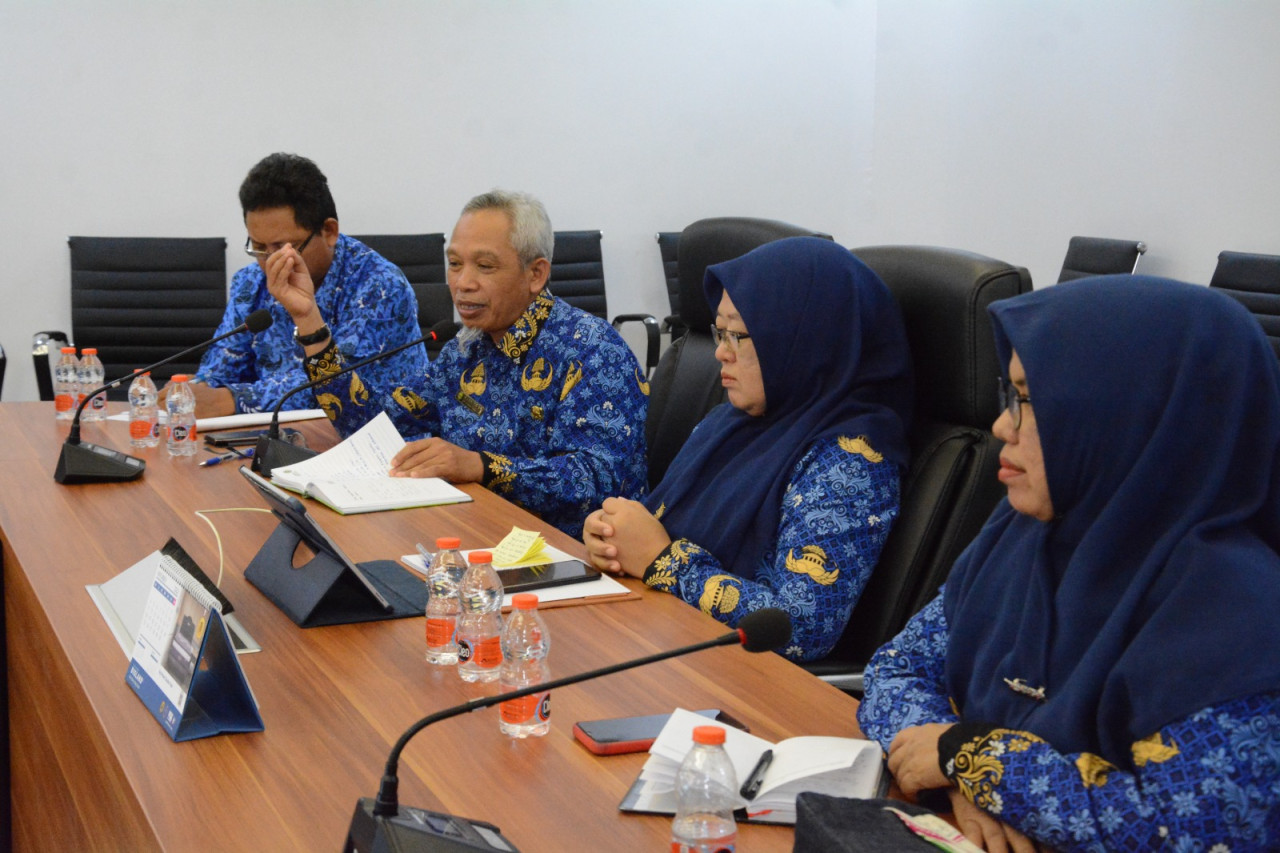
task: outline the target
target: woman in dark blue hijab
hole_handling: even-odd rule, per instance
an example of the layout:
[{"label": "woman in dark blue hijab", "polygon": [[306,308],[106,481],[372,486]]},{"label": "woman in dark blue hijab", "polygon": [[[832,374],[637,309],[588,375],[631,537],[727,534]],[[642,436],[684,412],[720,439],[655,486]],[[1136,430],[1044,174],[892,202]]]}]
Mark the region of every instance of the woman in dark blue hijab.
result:
[{"label": "woman in dark blue hijab", "polygon": [[784,607],[793,619],[793,643],[784,652],[795,660],[823,657],[839,637],[875,563],[898,508],[899,478],[909,459],[906,432],[912,397],[908,347],[896,303],[878,276],[846,250],[830,241],[807,237],[774,241],[737,259],[708,268],[703,290],[716,313],[717,355],[729,401],[712,411],[693,433],[645,504],[613,498],[587,520],[584,540],[598,568],[642,577],[648,586],[674,593],[731,626],[747,613],[763,607]]},{"label": "woman in dark blue hijab", "polygon": [[966,833],[997,848],[1032,849],[1024,835],[1059,850],[1152,849],[1235,851],[1280,849],[1280,366],[1254,318],[1232,299],[1210,289],[1145,277],[1111,276],[1059,285],[992,305],[997,347],[1008,369],[1004,411],[992,429],[1005,442],[999,475],[1009,494],[954,568],[943,593],[871,661],[859,720],[864,732],[888,748],[890,768],[906,793],[944,788]]}]

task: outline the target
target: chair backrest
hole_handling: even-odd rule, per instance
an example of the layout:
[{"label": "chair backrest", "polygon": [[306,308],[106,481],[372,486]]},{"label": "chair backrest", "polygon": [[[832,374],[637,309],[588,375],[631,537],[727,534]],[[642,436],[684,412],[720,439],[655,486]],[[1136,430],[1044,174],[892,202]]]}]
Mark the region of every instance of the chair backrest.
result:
[{"label": "chair backrest", "polygon": [[[70,236],[72,335],[77,347],[97,347],[109,381],[211,338],[223,316],[227,302],[226,243],[225,238],[128,238]],[[202,353],[198,353],[155,370],[153,376],[159,385],[176,373],[195,373]],[[128,388],[119,387],[121,398]]]},{"label": "chair backrest", "polygon": [[1032,289],[1027,270],[969,252],[932,247],[882,246],[856,249],[852,252],[877,272],[895,296],[902,311],[912,357],[917,395],[916,418],[911,431],[912,461],[903,481],[899,516],[882,551],[882,555],[839,643],[827,659],[807,667],[821,675],[853,666],[860,669],[874,650],[897,633],[936,593],[961,551],[971,541],[1005,492],[996,477],[1001,444],[989,430],[999,411],[996,377],[1001,374],[986,306]]},{"label": "chair backrest", "polygon": [[1068,250],[1058,279],[1058,283],[1089,276],[1135,272],[1139,258],[1147,250],[1144,242],[1076,236],[1070,238]]},{"label": "chair backrest", "polygon": [[664,320],[664,331],[670,331],[674,341],[686,327],[679,315],[679,294],[678,249],[681,232],[658,232],[656,237],[662,261],[668,296],[670,314]]},{"label": "chair backrest", "polygon": [[[454,319],[454,309],[447,282],[444,252],[446,239],[443,233],[371,235],[351,235],[400,268],[410,283],[417,301],[418,324],[423,334],[438,323]],[[439,345],[428,344],[427,349],[433,356],[439,349]]]},{"label": "chair backrest", "polygon": [[1220,252],[1210,286],[1221,290],[1239,301],[1258,319],[1279,358],[1280,356],[1280,256],[1228,251]]},{"label": "chair backrest", "polygon": [[650,488],[656,486],[693,429],[710,410],[726,399],[719,377],[719,365],[714,356],[715,345],[710,332],[715,313],[707,304],[701,287],[708,265],[734,259],[768,242],[795,236],[817,236],[831,239],[829,235],[780,221],[740,217],[724,217],[700,220],[681,231],[678,249],[678,313],[688,330],[662,356],[651,380],[649,405],[646,427]]},{"label": "chair backrest", "polygon": [[2,398],[2,393],[4,376],[7,365],[7,357],[3,348],[3,346],[0,346],[0,398]]},{"label": "chair backrest", "polygon": [[602,253],[602,232],[598,230],[580,231],[556,231],[549,283],[550,290],[558,297],[572,305],[608,321]]}]

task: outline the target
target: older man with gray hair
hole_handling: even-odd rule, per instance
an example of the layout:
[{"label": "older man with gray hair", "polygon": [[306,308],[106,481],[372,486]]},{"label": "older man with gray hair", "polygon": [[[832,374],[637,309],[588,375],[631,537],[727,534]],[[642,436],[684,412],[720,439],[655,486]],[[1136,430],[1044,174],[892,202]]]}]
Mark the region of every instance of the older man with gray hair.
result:
[{"label": "older man with gray hair", "polygon": [[581,536],[583,519],[608,495],[640,496],[646,481],[644,426],[649,388],[635,356],[610,324],[555,297],[547,288],[555,237],[543,204],[528,194],[495,190],[476,197],[466,204],[447,245],[447,277],[454,304],[465,329],[430,363],[418,407],[425,438],[408,444],[393,460],[393,476],[442,477],[452,482],[479,482],[576,538]]}]

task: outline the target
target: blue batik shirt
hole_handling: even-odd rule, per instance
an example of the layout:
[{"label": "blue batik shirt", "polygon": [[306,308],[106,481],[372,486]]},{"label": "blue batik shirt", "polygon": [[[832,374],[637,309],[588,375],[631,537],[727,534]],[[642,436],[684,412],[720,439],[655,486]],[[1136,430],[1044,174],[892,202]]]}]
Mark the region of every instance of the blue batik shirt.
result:
[{"label": "blue batik shirt", "polygon": [[[420,337],[415,294],[400,269],[354,238],[340,234],[330,268],[315,294],[316,305],[330,330],[332,346],[322,354],[328,363],[350,364]],[[265,274],[257,263],[240,269],[232,279],[228,308],[218,329],[219,335],[243,323],[250,313],[263,308],[270,312],[275,322],[257,336],[242,332],[212,346],[203,357],[196,377],[213,387],[226,387],[232,392],[238,413],[268,411],[275,407],[287,391],[310,380],[301,347],[293,338],[294,324],[289,314],[267,291]],[[416,384],[428,364],[424,346],[418,345],[361,369],[357,382],[334,380],[340,387],[298,393],[284,401],[283,411],[323,406],[341,436],[348,436],[385,409],[401,430],[414,422],[397,399],[401,386]]]},{"label": "blue batik shirt", "polygon": [[580,538],[585,517],[610,496],[637,498],[643,495],[647,474],[644,428],[649,386],[633,353],[611,325],[543,291],[496,345],[488,334],[465,335],[448,343],[428,368],[419,422],[420,433],[437,436],[482,456],[484,486],[534,513],[571,536]]}]

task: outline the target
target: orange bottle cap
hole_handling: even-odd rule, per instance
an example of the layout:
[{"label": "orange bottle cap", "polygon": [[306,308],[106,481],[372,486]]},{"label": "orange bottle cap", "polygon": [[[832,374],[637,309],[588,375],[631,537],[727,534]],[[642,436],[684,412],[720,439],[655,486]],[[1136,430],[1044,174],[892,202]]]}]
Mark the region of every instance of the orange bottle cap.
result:
[{"label": "orange bottle cap", "polygon": [[468,554],[468,562],[472,564],[484,563],[488,563],[492,562],[492,554],[488,551],[473,551]]},{"label": "orange bottle cap", "polygon": [[457,537],[441,537],[436,539],[436,547],[442,549],[458,549],[461,545],[461,540]]},{"label": "orange bottle cap", "polygon": [[715,745],[719,745],[725,743],[725,731],[722,727],[716,726],[698,726],[693,729],[692,738],[695,743]]},{"label": "orange bottle cap", "polygon": [[537,595],[530,593],[517,593],[512,598],[512,605],[515,609],[522,610],[535,610],[538,605],[538,599]]}]

